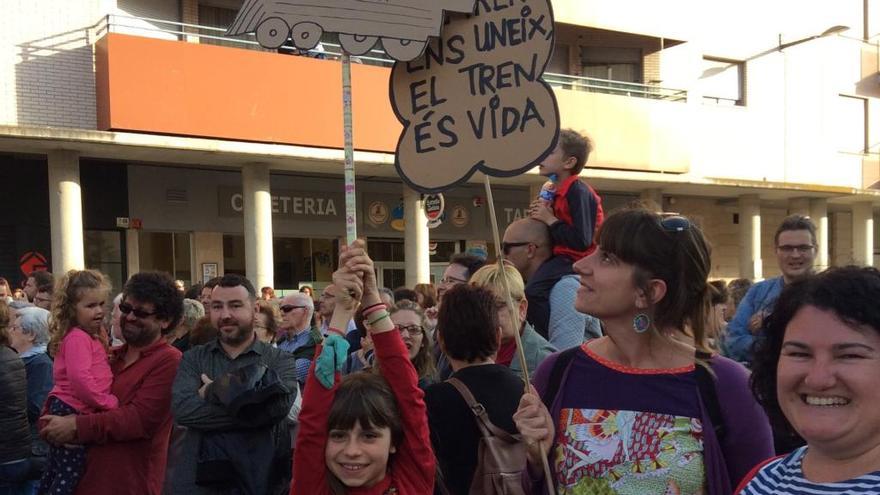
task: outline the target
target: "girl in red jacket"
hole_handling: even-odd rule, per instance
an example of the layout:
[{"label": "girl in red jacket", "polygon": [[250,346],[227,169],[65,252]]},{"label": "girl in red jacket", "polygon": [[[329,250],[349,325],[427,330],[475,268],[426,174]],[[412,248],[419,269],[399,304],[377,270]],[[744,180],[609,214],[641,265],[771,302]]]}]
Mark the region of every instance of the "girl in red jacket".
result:
[{"label": "girl in red jacket", "polygon": [[[328,494],[423,495],[433,493],[435,461],[431,450],[423,392],[418,388],[418,378],[400,334],[380,300],[372,262],[367,255],[364,241],[357,241],[341,253],[339,267],[332,277],[336,289],[336,305],[330,325],[331,334],[319,346],[306,383],[296,445],[291,493],[299,495]],[[346,359],[348,347],[342,331],[355,312],[359,300],[362,305],[377,357],[382,362],[381,377],[371,373],[356,373],[341,379],[340,371]]]}]

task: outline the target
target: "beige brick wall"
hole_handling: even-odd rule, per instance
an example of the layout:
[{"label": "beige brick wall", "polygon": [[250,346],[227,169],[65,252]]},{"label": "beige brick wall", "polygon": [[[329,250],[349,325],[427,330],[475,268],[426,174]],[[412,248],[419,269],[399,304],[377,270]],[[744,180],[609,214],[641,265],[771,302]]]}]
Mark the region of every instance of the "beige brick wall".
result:
[{"label": "beige brick wall", "polygon": [[830,239],[829,248],[829,258],[832,266],[839,266],[853,263],[852,228],[852,212],[829,212],[829,235]]},{"label": "beige brick wall", "polygon": [[3,5],[4,15],[0,15],[0,124],[68,127],[92,129],[96,128],[95,89],[92,47],[95,31],[92,27],[115,6],[115,0],[7,0]]},{"label": "beige brick wall", "polygon": [[739,277],[739,226],[733,223],[733,216],[736,211],[735,202],[732,207],[729,201],[712,198],[688,197],[675,196],[673,205],[667,200],[666,210],[677,212],[690,218],[701,227],[712,248],[712,269],[710,275],[711,279],[721,278],[730,279]]}]

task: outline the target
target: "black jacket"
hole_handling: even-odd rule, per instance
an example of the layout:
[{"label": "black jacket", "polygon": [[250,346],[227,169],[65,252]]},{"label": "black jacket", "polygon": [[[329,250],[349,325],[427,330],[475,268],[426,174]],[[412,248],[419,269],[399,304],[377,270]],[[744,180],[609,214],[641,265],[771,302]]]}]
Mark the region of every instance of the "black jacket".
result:
[{"label": "black jacket", "polygon": [[31,437],[27,415],[27,384],[24,364],[15,350],[3,345],[0,349],[0,464],[29,458],[31,454]]}]

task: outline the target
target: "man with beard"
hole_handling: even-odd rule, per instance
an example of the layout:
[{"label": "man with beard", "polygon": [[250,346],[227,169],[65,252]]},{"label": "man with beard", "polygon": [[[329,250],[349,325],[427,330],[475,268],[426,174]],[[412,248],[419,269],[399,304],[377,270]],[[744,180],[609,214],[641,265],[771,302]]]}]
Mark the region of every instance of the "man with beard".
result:
[{"label": "man with beard", "polygon": [[88,446],[86,470],[74,493],[94,495],[129,493],[159,495],[165,474],[169,435],[171,427],[171,388],[181,356],[179,351],[166,343],[164,335],[176,327],[182,313],[182,299],[168,273],[145,272],[134,275],[124,286],[122,302],[119,307],[125,344],[111,351],[110,363],[114,378],[111,391],[119,400],[119,409],[85,415],[44,416],[45,424],[40,434],[48,441],[57,444],[80,443]]},{"label": "man with beard", "polygon": [[188,429],[175,454],[176,462],[168,474],[166,491],[176,494],[251,493],[270,494],[286,492],[290,481],[291,447],[286,421],[297,391],[294,362],[288,354],[256,338],[254,323],[257,310],[255,288],[246,278],[233,274],[227,274],[221,278],[211,292],[210,320],[219,333],[216,340],[189,350],[184,355],[173,386],[172,410],[176,423]]}]

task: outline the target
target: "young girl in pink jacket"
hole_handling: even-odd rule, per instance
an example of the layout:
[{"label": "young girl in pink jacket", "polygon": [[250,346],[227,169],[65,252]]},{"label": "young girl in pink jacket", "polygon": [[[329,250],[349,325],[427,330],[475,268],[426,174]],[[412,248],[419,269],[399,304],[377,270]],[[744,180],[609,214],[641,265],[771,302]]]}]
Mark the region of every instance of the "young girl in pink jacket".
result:
[{"label": "young girl in pink jacket", "polygon": [[[44,413],[60,416],[91,413],[118,408],[118,400],[110,391],[112,375],[107,356],[107,338],[102,328],[109,285],[104,275],[94,270],[71,270],[58,282],[51,310],[49,353],[54,357],[54,386],[44,407]],[[72,445],[50,446],[47,469],[41,480],[38,494],[64,495],[73,493],[84,471],[86,451],[85,447]]]}]

